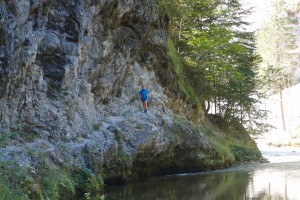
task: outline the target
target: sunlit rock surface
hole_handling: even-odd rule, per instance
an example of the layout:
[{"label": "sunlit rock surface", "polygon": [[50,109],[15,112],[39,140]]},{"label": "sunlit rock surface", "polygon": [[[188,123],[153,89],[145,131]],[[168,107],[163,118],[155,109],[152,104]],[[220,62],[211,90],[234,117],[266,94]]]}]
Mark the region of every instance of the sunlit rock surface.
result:
[{"label": "sunlit rock surface", "polygon": [[[168,19],[160,10],[154,0],[128,1],[106,0],[97,1],[91,0],[27,0],[9,1],[0,1],[0,110],[1,130],[14,131],[15,139],[2,146],[0,160],[15,160],[22,164],[36,166],[41,159],[45,159],[49,165],[58,166],[89,168],[107,178],[122,178],[126,176],[148,175],[207,169],[214,166],[205,160],[220,158],[201,133],[184,120],[174,120],[174,116],[168,105],[172,100],[165,95],[165,87],[169,84],[174,84],[172,74],[168,66],[167,49],[167,29]],[[151,99],[149,112],[145,114],[138,96],[138,92],[142,83],[146,83],[151,92]]]}]

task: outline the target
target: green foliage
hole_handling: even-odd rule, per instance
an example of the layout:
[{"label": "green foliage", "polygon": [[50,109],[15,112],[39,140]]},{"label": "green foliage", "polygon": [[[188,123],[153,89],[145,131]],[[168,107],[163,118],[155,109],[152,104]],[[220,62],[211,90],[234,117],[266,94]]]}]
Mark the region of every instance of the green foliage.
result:
[{"label": "green foliage", "polygon": [[[57,170],[45,168],[43,170],[41,178],[35,176],[35,172],[32,168],[25,166],[21,166],[14,162],[0,162],[1,173],[0,184],[0,199],[52,199],[50,200],[60,199],[66,194],[75,194],[75,182],[71,178],[68,173],[63,170]],[[9,197],[11,198],[4,198]]]},{"label": "green foliage", "polygon": [[180,93],[182,98],[186,100],[190,103],[196,105],[200,105],[201,103],[200,97],[196,95],[194,89],[190,83],[187,76],[186,76],[184,64],[183,66],[182,61],[174,45],[173,41],[170,36],[168,39],[168,57],[171,61],[171,65],[175,73],[176,79],[176,81],[179,87]]},{"label": "green foliage", "polygon": [[74,180],[73,181],[69,173],[65,172],[64,170],[60,170],[50,169],[44,168],[43,174],[41,180],[43,198],[46,199],[61,199],[61,197],[67,194],[70,195],[75,194],[75,188],[76,184]]},{"label": "green foliage", "polygon": [[163,1],[159,0],[156,0],[156,1],[158,5],[167,15],[172,16],[180,16],[180,8],[178,7],[178,3],[181,1],[175,0],[167,0]]},{"label": "green foliage", "polygon": [[190,96],[191,91],[189,89],[186,84],[184,79],[185,79],[183,71],[183,67],[181,61],[181,59],[175,47],[171,38],[169,36],[168,41],[168,56],[170,60],[176,76],[177,78],[177,82],[179,86],[179,88],[182,93],[182,95],[186,96]]},{"label": "green foliage", "polygon": [[101,194],[93,194],[93,196],[92,198],[90,193],[85,193],[84,196],[85,200],[105,200],[105,196]]},{"label": "green foliage", "polygon": [[48,4],[44,4],[43,6],[43,10],[41,11],[43,11],[43,15],[48,15],[49,11],[50,13],[50,9],[51,5]]},{"label": "green foliage", "polygon": [[[209,126],[205,128],[201,127],[200,129],[202,133],[204,133],[216,150],[222,161],[226,161],[231,163],[236,162],[261,161],[264,161],[261,154],[255,143],[248,134],[247,130],[237,121],[233,122],[229,122],[220,117],[214,116],[216,117],[212,120],[214,126]],[[220,127],[218,129],[213,127]]]},{"label": "green foliage", "polygon": [[182,123],[183,119],[178,116],[174,116],[173,121],[174,124],[176,125],[180,125]]},{"label": "green foliage", "polygon": [[203,127],[201,126],[200,128],[201,132],[205,134],[206,136],[211,137],[212,137],[214,132],[215,132],[214,128],[211,126],[207,127]]},{"label": "green foliage", "polygon": [[250,12],[242,9],[238,1],[234,0],[219,1],[215,0],[204,0],[200,1],[188,0],[181,1],[175,0],[168,0],[164,1],[159,1],[159,4],[171,18],[172,32],[175,45],[170,37],[168,40],[168,55],[174,69],[177,83],[183,97],[199,108],[203,109],[203,105],[207,105],[207,112],[212,104],[214,106],[214,110],[229,121],[237,119],[241,121],[245,119],[247,114],[254,110],[256,101],[253,97],[256,93],[255,74],[253,68],[256,66],[258,58],[253,52],[254,42],[252,33],[241,31],[236,27],[241,27],[248,24],[240,19]]},{"label": "green foliage", "polygon": [[0,147],[4,147],[9,144],[14,140],[18,139],[19,135],[18,131],[16,131],[18,130],[14,128],[12,129],[5,129],[0,131]]},{"label": "green foliage", "polygon": [[84,193],[95,192],[100,191],[102,188],[104,183],[102,177],[93,173],[90,169],[80,170],[82,169],[78,169],[73,171],[73,176],[76,183],[76,189]]},{"label": "green foliage", "polygon": [[232,154],[233,152],[234,157],[237,162],[241,162],[258,161],[262,159],[262,158],[258,151],[254,151],[253,149],[242,146],[236,145],[232,145],[231,148]]},{"label": "green foliage", "polygon": [[[193,32],[194,38],[191,38],[187,43],[188,47],[192,50],[186,57],[188,57],[187,63],[190,67],[188,69],[192,72],[193,76],[189,76],[194,83],[195,86],[202,89],[200,94],[209,103],[213,102],[216,110],[228,120],[236,119],[235,114],[244,112],[250,109],[255,101],[253,98],[248,98],[255,93],[255,82],[254,78],[255,74],[251,68],[251,64],[249,60],[254,58],[245,47],[237,42],[231,42],[235,39],[228,30],[220,28],[210,28],[213,33],[200,31],[198,30]],[[200,75],[205,83],[206,88],[204,91],[199,80]],[[222,38],[218,36],[222,34]]]},{"label": "green foliage", "polygon": [[0,164],[0,199],[4,199],[11,200],[19,199],[21,200],[30,199],[29,197],[35,193],[37,193],[32,176],[30,173],[30,168],[29,168],[25,166],[21,166],[14,162],[5,162],[1,161]]},{"label": "green foliage", "polygon": [[48,199],[54,200],[61,199],[67,199],[71,196],[75,196],[76,191],[88,193],[97,191],[98,193],[103,188],[103,181],[101,176],[96,175],[89,170],[73,170],[72,173],[62,169],[52,169],[44,166],[39,171],[27,166],[22,166],[15,162],[6,162],[0,161],[0,199],[15,200],[19,200],[33,199],[31,200]]},{"label": "green foliage", "polygon": [[256,35],[257,45],[257,52],[262,56],[262,62],[260,63],[258,72],[260,76],[260,79],[262,82],[261,88],[268,92],[269,94],[276,93],[285,88],[291,86],[291,77],[298,65],[298,54],[293,52],[297,49],[296,34],[295,30],[297,25],[296,17],[296,13],[289,5],[286,1],[282,0],[276,0],[278,1],[269,2],[269,8],[270,12],[269,19],[263,24],[261,29],[257,31]]},{"label": "green foliage", "polygon": [[[226,139],[222,137],[218,137],[220,136],[220,130],[218,130],[215,128],[211,126],[207,126],[209,127],[200,127],[201,132],[202,132],[214,147],[215,151],[216,150],[221,163],[234,163],[234,157],[231,152],[229,147],[230,143],[230,139],[228,138]],[[213,162],[217,162],[216,160]]]},{"label": "green foliage", "polygon": [[234,157],[234,156],[226,144],[224,146],[224,142],[225,141],[221,142],[217,140],[212,140],[211,139],[212,143],[217,151],[222,160],[226,161],[226,160],[231,163],[232,163],[237,160]]},{"label": "green foliage", "polygon": [[0,199],[11,200],[25,200],[29,199],[27,195],[20,191],[20,189],[11,190],[7,184],[8,179],[1,178],[0,181]]}]

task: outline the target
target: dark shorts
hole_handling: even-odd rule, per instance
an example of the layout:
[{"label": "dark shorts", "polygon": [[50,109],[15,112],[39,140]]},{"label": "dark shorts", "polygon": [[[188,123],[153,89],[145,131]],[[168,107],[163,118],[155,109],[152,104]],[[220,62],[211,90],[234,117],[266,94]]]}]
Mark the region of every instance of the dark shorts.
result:
[{"label": "dark shorts", "polygon": [[147,100],[147,98],[141,98],[142,103],[143,102],[146,102]]}]

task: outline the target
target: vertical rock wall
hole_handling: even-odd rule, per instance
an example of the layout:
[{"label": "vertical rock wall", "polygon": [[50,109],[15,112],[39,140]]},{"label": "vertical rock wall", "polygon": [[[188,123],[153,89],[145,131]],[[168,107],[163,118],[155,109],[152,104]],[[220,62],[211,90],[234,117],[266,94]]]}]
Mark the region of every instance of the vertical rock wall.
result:
[{"label": "vertical rock wall", "polygon": [[[168,68],[167,47],[167,18],[160,11],[154,0],[31,0],[1,0],[0,6],[0,127],[3,135],[8,130],[16,130],[18,139],[8,142],[0,147],[0,160],[15,160],[20,163],[37,167],[41,159],[45,159],[49,165],[58,166],[88,168],[107,179],[129,175],[146,175],[200,170],[218,167],[211,160],[223,160],[202,133],[183,119],[175,118],[166,105],[170,101],[164,93],[164,88],[172,83],[172,74]],[[143,113],[138,94],[141,83],[146,83],[151,92],[151,97],[149,113]]]},{"label": "vertical rock wall", "polygon": [[159,14],[158,8],[152,0],[135,1],[131,0],[123,1],[104,0],[100,1],[72,0],[21,0],[19,1],[3,1],[0,5],[1,26],[0,51],[0,73],[1,87],[0,101],[1,127],[7,127],[19,124],[26,124],[27,128],[36,133],[45,136],[55,135],[56,139],[74,138],[85,132],[91,131],[92,125],[98,123],[101,118],[101,109],[115,97],[122,99],[128,102],[136,100],[138,88],[142,82],[146,82],[160,95],[161,91],[153,71],[162,71],[168,67],[166,52],[166,27],[167,21]]}]

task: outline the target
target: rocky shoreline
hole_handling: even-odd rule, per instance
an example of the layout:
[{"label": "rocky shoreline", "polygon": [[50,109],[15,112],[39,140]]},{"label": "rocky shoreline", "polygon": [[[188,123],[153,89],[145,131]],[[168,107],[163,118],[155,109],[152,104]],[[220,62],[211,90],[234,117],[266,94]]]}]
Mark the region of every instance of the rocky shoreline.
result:
[{"label": "rocky shoreline", "polygon": [[[213,130],[208,126],[203,128],[198,120],[196,126],[182,115],[175,114],[173,107],[177,107],[177,113],[183,108],[188,114],[188,106],[177,98],[175,82],[167,55],[168,49],[168,17],[159,9],[154,0],[139,1],[91,0],[28,0],[12,1],[2,0],[0,4],[0,165],[5,169],[0,184],[7,189],[5,194],[12,196],[11,187],[33,199],[40,199],[44,196],[56,198],[63,195],[60,191],[74,194],[74,190],[85,192],[102,189],[103,182],[114,184],[133,177],[206,170],[231,166],[236,161],[233,154],[243,152],[250,155],[249,159],[260,159],[259,152],[254,144],[246,148],[237,145],[232,153],[228,147],[222,147],[221,143],[231,138],[223,132]],[[138,97],[139,88],[143,82],[148,85],[152,98],[148,114],[141,112],[141,103]],[[27,181],[21,183],[22,177],[18,176],[18,171],[23,171]],[[242,138],[251,143],[251,139],[243,133]],[[231,144],[239,144],[238,139],[233,139]],[[203,119],[204,115],[199,115],[198,119]],[[12,165],[14,170],[9,170]]]}]

